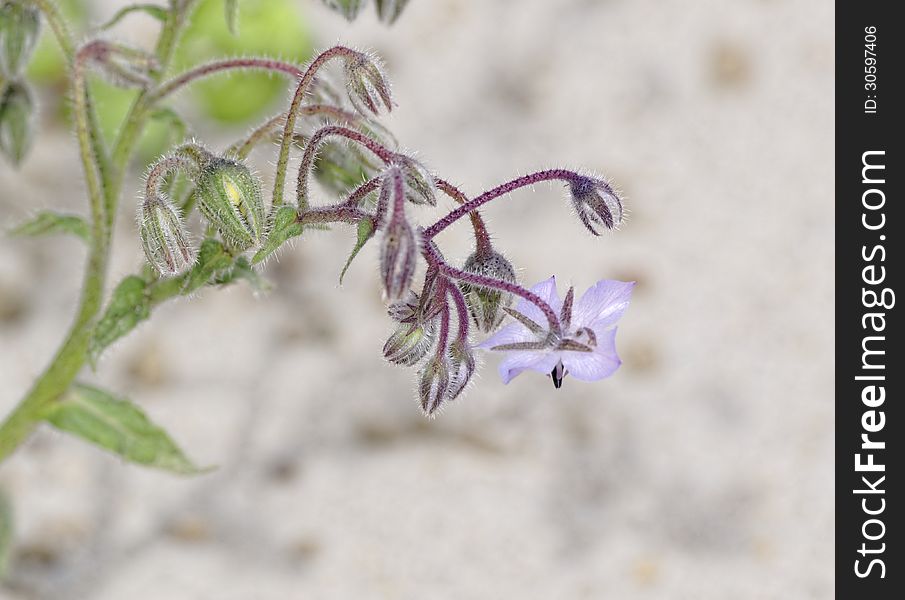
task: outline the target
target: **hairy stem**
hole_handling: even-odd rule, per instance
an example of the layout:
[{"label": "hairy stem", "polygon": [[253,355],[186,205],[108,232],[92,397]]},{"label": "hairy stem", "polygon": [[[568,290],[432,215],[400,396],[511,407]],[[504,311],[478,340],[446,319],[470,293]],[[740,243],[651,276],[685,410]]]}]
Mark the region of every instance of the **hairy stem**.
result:
[{"label": "hairy stem", "polygon": [[326,63],[334,57],[343,57],[348,58],[358,56],[358,52],[342,46],[336,46],[323,52],[312,61],[300,79],[295,91],[286,116],[275,173],[275,179],[272,197],[272,207],[280,206],[283,202],[283,195],[290,150],[295,130],[295,125],[304,96],[312,83],[318,70]]},{"label": "hairy stem", "polygon": [[533,185],[540,182],[554,180],[572,181],[581,176],[575,172],[563,169],[552,169],[538,172],[514,179],[488,191],[455,209],[425,230],[425,239],[431,239],[462,217],[483,205],[495,199],[510,193],[520,188]]},{"label": "hairy stem", "polygon": [[147,101],[149,105],[154,103],[166,96],[193,82],[223,71],[242,69],[256,69],[283,73],[298,78],[302,77],[303,71],[293,64],[274,59],[258,58],[242,58],[240,59],[229,59],[212,62],[190,70],[162,84],[148,94]]},{"label": "hairy stem", "polygon": [[[468,213],[473,228],[476,246],[476,252],[482,256],[488,256],[492,251],[492,246],[489,234],[485,224],[479,212],[475,210]],[[435,178],[435,183],[438,189],[442,191],[459,204],[464,206],[469,201],[466,195],[454,185],[440,178]]]}]

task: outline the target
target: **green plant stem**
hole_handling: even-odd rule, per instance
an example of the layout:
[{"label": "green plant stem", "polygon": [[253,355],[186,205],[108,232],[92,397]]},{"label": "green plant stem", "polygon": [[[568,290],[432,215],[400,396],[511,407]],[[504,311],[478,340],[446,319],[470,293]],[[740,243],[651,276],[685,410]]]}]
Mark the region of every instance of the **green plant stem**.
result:
[{"label": "green plant stem", "polygon": [[[85,364],[94,321],[102,306],[109,251],[109,239],[126,169],[146,120],[143,100],[146,93],[139,94],[131,108],[107,164],[95,155],[92,137],[97,135],[92,130],[96,121],[90,113],[81,66],[75,57],[71,37],[57,8],[50,0],[31,0],[44,13],[64,52],[73,64],[73,89],[77,135],[91,203],[92,223],[92,241],[77,315],[65,339],[49,365],[23,399],[0,426],[0,463],[20,446],[40,422],[48,407],[66,392]],[[171,0],[171,11],[158,40],[156,51],[163,72],[170,61],[181,27],[195,0]]]}]

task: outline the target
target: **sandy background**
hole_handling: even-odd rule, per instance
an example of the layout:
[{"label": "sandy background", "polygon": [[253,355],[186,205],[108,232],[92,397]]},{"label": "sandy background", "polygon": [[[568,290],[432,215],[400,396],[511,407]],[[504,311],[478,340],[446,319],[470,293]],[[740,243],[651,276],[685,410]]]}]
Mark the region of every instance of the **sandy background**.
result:
[{"label": "sandy background", "polygon": [[[352,27],[309,0],[304,9],[322,47],[336,41],[375,48],[387,61],[399,107],[387,124],[434,169],[473,194],[533,168],[561,165],[589,167],[613,178],[628,196],[631,218],[621,232],[594,240],[573,220],[560,187],[538,186],[486,211],[497,239],[529,284],[553,274],[581,289],[602,278],[636,279],[640,284],[616,340],[625,365],[614,378],[591,385],[569,380],[558,392],[542,377],[525,375],[504,387],[490,356],[475,387],[437,420],[424,420],[413,399],[414,373],[384,364],[379,350],[390,328],[379,299],[375,247],[367,248],[340,289],[335,280],[352,240],[348,229],[307,236],[266,269],[277,289],[261,298],[242,286],[171,304],[111,353],[91,379],[132,396],[200,463],[221,466],[211,475],[188,480],[131,466],[45,428],[0,470],[0,484],[15,502],[17,534],[11,575],[0,591],[2,599],[277,599],[828,598],[833,597],[833,268],[834,17],[832,3],[785,0],[698,1],[612,0],[515,1],[415,0],[394,29],[381,28],[370,11]],[[74,239],[0,240],[0,412],[11,408],[51,355],[72,315],[84,252]],[[0,164],[0,214],[5,227],[42,206],[82,211],[74,143],[64,130],[45,131],[19,174]],[[113,281],[141,264],[130,207],[120,218]],[[442,239],[448,257],[467,256],[467,226]]]}]

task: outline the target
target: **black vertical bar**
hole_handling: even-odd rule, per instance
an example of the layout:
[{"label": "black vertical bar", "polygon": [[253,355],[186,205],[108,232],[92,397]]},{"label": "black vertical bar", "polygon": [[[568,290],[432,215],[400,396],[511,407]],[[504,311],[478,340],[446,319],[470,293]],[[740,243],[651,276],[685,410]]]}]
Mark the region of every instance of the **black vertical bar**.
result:
[{"label": "black vertical bar", "polygon": [[836,454],[836,581],[837,598],[900,598],[905,585],[905,535],[902,531],[905,490],[902,453],[905,434],[903,399],[905,368],[901,354],[894,352],[902,335],[896,292],[900,291],[905,267],[901,259],[901,236],[905,236],[902,155],[902,114],[905,109],[902,80],[905,75],[905,25],[893,15],[899,3],[850,0],[837,4],[836,33],[837,100],[836,109]]}]

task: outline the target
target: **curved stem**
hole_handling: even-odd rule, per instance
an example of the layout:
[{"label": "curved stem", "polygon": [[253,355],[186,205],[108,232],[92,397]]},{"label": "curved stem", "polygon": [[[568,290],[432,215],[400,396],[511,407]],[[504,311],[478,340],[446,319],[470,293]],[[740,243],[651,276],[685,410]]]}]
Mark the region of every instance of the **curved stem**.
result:
[{"label": "curved stem", "polygon": [[363,146],[372,152],[385,163],[391,163],[396,154],[369,136],[348,128],[340,126],[325,126],[316,131],[311,137],[305,149],[298,172],[296,192],[300,210],[304,210],[308,204],[308,177],[311,170],[316,152],[323,141],[329,136],[339,136],[355,142]]},{"label": "curved stem", "polygon": [[464,296],[458,286],[454,285],[450,283],[447,287],[447,291],[452,298],[456,307],[456,311],[458,320],[458,326],[457,339],[463,343],[467,342],[469,330],[469,314]]},{"label": "curved stem", "polygon": [[440,273],[452,279],[480,287],[494,289],[510,293],[525,299],[539,308],[547,319],[552,333],[559,337],[562,337],[562,328],[557,315],[549,304],[531,291],[509,282],[467,272],[454,268],[443,261],[429,243],[424,243],[423,254],[428,263],[436,266]]},{"label": "curved stem", "polygon": [[[254,147],[268,139],[280,124],[285,123],[287,113],[281,113],[272,117],[256,128],[244,139],[233,144],[226,152],[235,156],[240,159],[245,159]],[[331,105],[319,104],[300,107],[300,114],[306,116],[321,115],[338,119],[351,123],[357,122],[359,118],[357,114]]]},{"label": "curved stem", "polygon": [[[468,213],[473,228],[476,246],[476,252],[480,255],[484,256],[489,255],[492,251],[492,246],[489,234],[485,224],[479,212],[475,210]],[[466,195],[454,185],[440,178],[435,178],[436,187],[462,206],[469,202]]]},{"label": "curved stem", "polygon": [[149,105],[176,91],[188,84],[223,71],[239,69],[259,69],[287,74],[297,78],[302,77],[303,71],[293,64],[280,61],[275,59],[255,58],[244,58],[242,59],[229,59],[212,62],[190,70],[162,84],[148,94],[147,101]]},{"label": "curved stem", "polygon": [[581,176],[574,172],[563,169],[550,169],[517,178],[490,190],[457,208],[425,230],[425,239],[431,239],[463,216],[470,213],[484,204],[521,188],[545,181],[556,180],[572,181]]},{"label": "curved stem", "polygon": [[272,207],[280,206],[283,202],[283,195],[290,148],[292,143],[296,120],[305,94],[313,81],[318,70],[327,62],[335,57],[344,57],[348,58],[358,56],[358,52],[342,46],[336,46],[323,52],[312,61],[301,78],[297,86],[288,110],[280,145],[272,197]]}]

